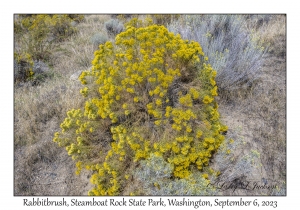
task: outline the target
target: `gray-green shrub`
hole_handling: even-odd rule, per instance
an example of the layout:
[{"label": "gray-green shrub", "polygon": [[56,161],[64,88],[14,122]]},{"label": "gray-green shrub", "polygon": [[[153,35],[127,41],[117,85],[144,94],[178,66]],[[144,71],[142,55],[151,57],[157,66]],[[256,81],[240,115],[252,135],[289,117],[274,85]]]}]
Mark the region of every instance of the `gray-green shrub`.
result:
[{"label": "gray-green shrub", "polygon": [[114,36],[120,33],[124,30],[124,27],[122,23],[117,19],[111,19],[106,22],[105,23],[105,27],[108,33],[109,34]]},{"label": "gray-green shrub", "polygon": [[181,34],[184,39],[194,40],[202,44],[203,51],[209,58],[209,62],[218,73],[216,79],[220,91],[225,90],[234,90],[239,88],[245,84],[249,86],[259,77],[264,54],[266,49],[264,49],[256,44],[251,35],[244,30],[246,22],[245,16],[239,15],[184,15],[182,18],[183,22],[174,22],[169,25],[169,30],[173,32]]},{"label": "gray-green shrub", "polygon": [[197,196],[206,195],[214,195],[216,191],[215,190],[207,179],[203,178],[200,172],[193,173],[189,177],[182,179],[171,179],[173,168],[173,166],[162,158],[151,154],[150,158],[146,160],[141,161],[141,166],[137,169],[135,173],[135,177],[142,183],[143,191],[146,195],[160,195],[158,196],[167,195],[199,195]]},{"label": "gray-green shrub", "polygon": [[104,44],[107,40],[108,42],[108,38],[107,35],[106,35],[102,33],[98,33],[94,34],[91,38],[91,40],[90,40],[96,50],[98,48],[100,44]]}]

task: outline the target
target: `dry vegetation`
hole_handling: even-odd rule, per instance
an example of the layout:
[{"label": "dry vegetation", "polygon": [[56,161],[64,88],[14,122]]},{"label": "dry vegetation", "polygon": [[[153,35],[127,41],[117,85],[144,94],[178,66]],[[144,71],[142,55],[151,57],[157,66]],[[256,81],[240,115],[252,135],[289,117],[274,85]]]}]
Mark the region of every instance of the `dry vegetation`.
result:
[{"label": "dry vegetation", "polygon": [[[274,190],[250,191],[242,190],[234,192],[237,195],[286,195],[286,46],[286,30],[285,32],[286,18],[283,14],[271,17],[273,18],[268,21],[251,20],[248,27],[255,30],[256,35],[264,42],[270,44],[269,50],[264,57],[261,72],[255,83],[249,88],[227,93],[219,100],[220,106],[220,112],[229,128],[228,136],[232,135],[235,140],[239,141],[230,158],[231,160],[224,164],[221,179],[226,180],[232,175],[230,179],[235,179],[241,181],[246,178],[264,183],[264,180],[268,180],[268,184],[274,184],[278,185],[278,189]],[[250,164],[251,168],[247,170],[247,167],[235,167],[242,161],[244,157],[250,156],[255,160],[256,164]],[[257,152],[257,157],[252,156]]]},{"label": "dry vegetation", "polygon": [[58,131],[60,124],[63,120],[67,111],[74,107],[80,107],[84,101],[79,91],[81,86],[79,81],[70,80],[71,75],[78,71],[82,71],[88,68],[93,57],[94,47],[90,40],[93,34],[100,32],[105,32],[104,26],[104,22],[111,18],[108,16],[103,16],[92,15],[86,17],[86,20],[78,25],[79,32],[64,43],[54,55],[51,61],[54,64],[52,69],[54,77],[37,86],[32,86],[28,83],[15,85],[14,100],[14,121],[15,129],[14,133],[15,157],[15,195],[86,195],[88,188],[84,187],[89,184],[87,175],[82,179],[76,176],[74,172],[75,164],[67,154],[64,149],[60,148],[52,141],[54,132]]},{"label": "dry vegetation", "polygon": [[[59,125],[64,119],[67,111],[73,108],[78,108],[83,106],[84,99],[79,92],[81,85],[76,79],[78,72],[88,69],[94,56],[95,47],[104,40],[114,40],[114,34],[109,32],[105,23],[111,19],[111,15],[86,15],[85,20],[77,25],[78,32],[65,41],[55,51],[49,62],[53,65],[50,71],[52,76],[35,86],[28,82],[15,84],[14,91],[14,181],[15,195],[86,195],[91,186],[89,182],[90,173],[84,172],[79,177],[75,175],[75,164],[64,149],[60,148],[52,141],[54,133],[59,130]],[[276,182],[278,189],[249,191],[241,189],[237,190],[216,191],[220,195],[286,195],[286,189],[286,53],[286,15],[264,15],[250,15],[245,18],[243,29],[246,33],[251,34],[261,46],[269,47],[261,60],[261,68],[256,74],[250,85],[242,86],[238,89],[221,89],[218,99],[220,113],[223,121],[228,127],[225,146],[216,154],[211,164],[214,169],[221,171],[220,180],[239,182],[252,179],[263,183],[266,179],[269,184]],[[185,17],[175,17],[167,20],[156,18],[168,26],[175,22],[177,27]],[[232,150],[230,154],[225,154],[228,148]],[[235,142],[229,142],[232,137]],[[123,22],[128,17],[123,17]],[[73,75],[73,80],[69,78]]]}]

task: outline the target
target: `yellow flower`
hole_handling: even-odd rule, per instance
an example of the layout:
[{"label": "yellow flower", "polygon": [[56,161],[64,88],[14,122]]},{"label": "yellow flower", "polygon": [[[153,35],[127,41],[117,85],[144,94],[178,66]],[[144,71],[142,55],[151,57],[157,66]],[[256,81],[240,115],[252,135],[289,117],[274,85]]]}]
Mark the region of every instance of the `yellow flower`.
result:
[{"label": "yellow flower", "polygon": [[217,96],[218,95],[217,90],[217,86],[215,86],[211,91],[212,96]]},{"label": "yellow flower", "polygon": [[207,104],[212,102],[213,100],[213,98],[209,97],[211,96],[206,95],[203,100],[203,103]]},{"label": "yellow flower", "polygon": [[206,173],[201,175],[203,176],[202,177],[206,179],[208,179],[208,174]]},{"label": "yellow flower", "polygon": [[162,106],[162,102],[161,99],[156,99],[156,105],[160,106],[161,104]]},{"label": "yellow flower", "polygon": [[210,80],[211,85],[214,86],[216,85],[216,83],[214,79],[212,77]]},{"label": "yellow flower", "polygon": [[190,94],[186,94],[186,95],[180,98],[179,101],[180,103],[186,106],[191,107],[193,106],[193,103],[192,98]]},{"label": "yellow flower", "polygon": [[196,136],[198,138],[200,138],[202,135],[202,131],[198,130]]},{"label": "yellow flower", "polygon": [[192,130],[193,129],[189,126],[187,126],[186,130],[189,134]]},{"label": "yellow flower", "polygon": [[158,95],[161,97],[164,97],[165,93],[164,95],[164,92],[162,92]]},{"label": "yellow flower", "polygon": [[127,109],[128,106],[125,102],[122,106],[123,109]]},{"label": "yellow flower", "polygon": [[134,93],[135,92],[133,88],[128,88],[125,90],[129,93]]},{"label": "yellow flower", "polygon": [[159,126],[161,124],[161,120],[156,120],[155,123],[155,125]]}]

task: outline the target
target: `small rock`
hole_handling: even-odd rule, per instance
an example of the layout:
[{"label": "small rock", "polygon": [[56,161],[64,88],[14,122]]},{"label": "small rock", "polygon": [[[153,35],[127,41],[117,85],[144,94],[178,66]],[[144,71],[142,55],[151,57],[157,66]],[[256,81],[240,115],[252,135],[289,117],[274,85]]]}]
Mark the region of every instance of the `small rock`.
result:
[{"label": "small rock", "polygon": [[72,80],[77,81],[79,77],[82,72],[81,70],[80,70],[76,72],[71,75],[70,78]]},{"label": "small rock", "polygon": [[70,80],[77,81],[78,81],[79,76],[80,76],[83,71],[89,71],[93,68],[91,67],[86,70],[81,70],[77,71],[70,76]]}]

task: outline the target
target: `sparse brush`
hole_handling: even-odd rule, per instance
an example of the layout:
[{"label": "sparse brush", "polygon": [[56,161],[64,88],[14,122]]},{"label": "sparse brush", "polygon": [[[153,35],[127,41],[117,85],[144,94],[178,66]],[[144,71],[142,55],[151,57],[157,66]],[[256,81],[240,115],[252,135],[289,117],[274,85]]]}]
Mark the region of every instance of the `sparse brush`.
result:
[{"label": "sparse brush", "polygon": [[[48,61],[50,60],[54,50],[59,44],[59,42],[66,40],[70,35],[76,32],[76,28],[72,26],[72,21],[76,20],[77,21],[82,20],[83,16],[78,15],[74,15],[70,17],[69,15],[20,15],[15,17],[14,24],[15,48],[15,82],[25,81],[32,80],[34,73],[35,75],[35,81],[39,83],[44,77],[37,72],[32,71],[33,61],[37,62],[42,61]],[[29,68],[28,65],[32,65]]]},{"label": "sparse brush", "polygon": [[109,21],[105,22],[105,27],[107,31],[107,33],[113,36],[115,36],[124,30],[124,26],[123,25],[118,19],[110,19]]},{"label": "sparse brush", "polygon": [[14,25],[15,29],[16,47],[16,51],[21,50],[26,52],[30,54],[34,60],[48,60],[55,45],[57,41],[61,41],[71,34],[75,32],[75,28],[71,26],[71,19],[66,15],[31,15],[26,17],[21,16],[15,19]]}]

